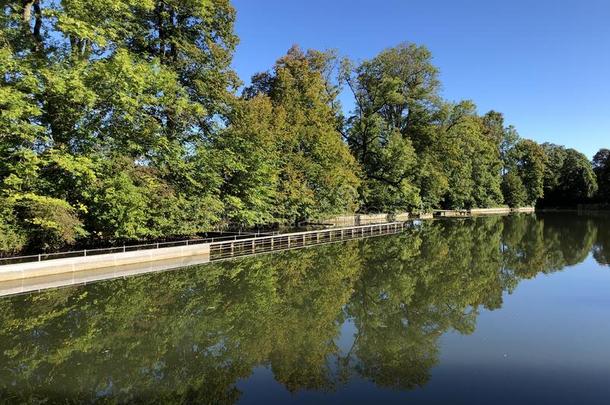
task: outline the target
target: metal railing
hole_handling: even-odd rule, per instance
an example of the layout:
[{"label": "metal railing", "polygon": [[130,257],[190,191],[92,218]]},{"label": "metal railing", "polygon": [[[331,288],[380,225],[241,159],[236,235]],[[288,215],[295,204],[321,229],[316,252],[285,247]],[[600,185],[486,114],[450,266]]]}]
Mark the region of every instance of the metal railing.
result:
[{"label": "metal railing", "polygon": [[218,260],[226,258],[264,253],[282,250],[296,249],[310,246],[344,241],[352,239],[359,239],[376,236],[400,233],[409,226],[404,222],[391,222],[387,223],[366,225],[301,232],[285,234],[278,234],[235,241],[218,241],[210,244],[210,261]]},{"label": "metal railing", "polygon": [[276,232],[239,232],[232,235],[223,235],[214,237],[200,238],[195,238],[183,240],[130,245],[125,245],[116,247],[89,249],[61,252],[36,254],[32,255],[16,256],[0,258],[0,265],[34,262],[54,259],[91,256],[103,254],[128,252],[142,250],[156,249],[169,247],[186,246],[205,243],[213,243],[221,241],[234,241],[242,239],[249,239],[255,237],[267,236],[276,234]]},{"label": "metal railing", "polygon": [[210,259],[215,260],[227,257],[239,256],[297,248],[340,241],[402,232],[408,225],[404,222],[388,222],[373,224],[317,230],[290,233],[266,232],[247,233],[242,232],[231,235],[224,235],[212,237],[132,245],[125,245],[117,247],[90,249],[62,252],[0,258],[0,265],[34,262],[64,258],[83,257],[113,253],[118,253],[201,244],[210,244]]}]

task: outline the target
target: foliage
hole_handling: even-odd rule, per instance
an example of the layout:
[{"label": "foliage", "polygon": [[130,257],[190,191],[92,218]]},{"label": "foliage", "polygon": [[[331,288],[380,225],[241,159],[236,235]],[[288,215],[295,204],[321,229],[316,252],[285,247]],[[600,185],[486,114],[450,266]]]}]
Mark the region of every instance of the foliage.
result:
[{"label": "foliage", "polygon": [[22,250],[27,242],[27,236],[24,230],[18,225],[18,221],[14,214],[13,208],[6,199],[0,199],[0,255],[4,254],[11,255],[17,253]]},{"label": "foliage", "polygon": [[[431,54],[426,48],[405,42],[393,48],[386,49],[373,59],[366,61],[356,67],[349,61],[344,61],[341,75],[352,91],[356,104],[354,114],[347,119],[347,141],[354,155],[362,165],[366,183],[360,192],[365,208],[372,210],[410,210],[421,207],[421,200],[417,194],[421,190],[416,181],[417,153],[421,151],[420,128],[430,121],[430,109],[434,109],[439,99],[438,94],[439,85],[436,68],[431,64]],[[404,149],[406,156],[397,160],[393,158],[397,148]],[[387,189],[382,195],[378,194],[380,188]],[[370,196],[374,196],[375,200],[370,200]],[[393,194],[399,192],[398,196]]]},{"label": "foliage", "polygon": [[243,99],[235,101],[235,107],[230,117],[230,126],[213,140],[214,149],[225,156],[222,162],[221,175],[224,180],[221,186],[221,198],[224,204],[223,216],[226,222],[246,226],[272,223],[277,220],[275,211],[280,169],[279,164],[279,153],[276,136],[283,126],[282,118],[274,114],[274,108],[268,96],[258,95],[248,100]]},{"label": "foliage", "polygon": [[239,81],[230,67],[232,53],[237,42],[233,29],[235,13],[228,1],[104,0],[93,4],[79,0],[63,0],[58,2],[14,1],[3,4],[1,16],[0,63],[3,72],[0,90],[1,181],[3,198],[15,203],[2,213],[2,224],[13,223],[26,234],[28,248],[32,250],[73,243],[87,234],[102,239],[125,239],[194,234],[208,229],[220,220],[220,171],[224,158],[210,151],[209,138],[219,127],[218,114],[226,114]]},{"label": "foliage", "polygon": [[544,197],[540,205],[551,206],[573,206],[578,203],[588,202],[594,195],[598,188],[595,170],[592,164],[585,155],[573,149],[565,149],[564,147],[548,143],[542,145],[544,149],[547,159],[544,181]]},{"label": "foliage", "polygon": [[28,242],[45,250],[57,249],[74,242],[77,238],[85,235],[86,233],[73,207],[65,201],[60,199],[28,193],[13,196],[15,213],[20,220],[22,227],[28,235]]},{"label": "foliage", "polygon": [[[513,172],[514,176],[519,178],[524,189],[526,198],[522,201],[519,199],[505,195],[506,200],[511,200],[513,204],[517,202],[532,206],[543,196],[544,174],[546,159],[543,148],[533,141],[520,139],[515,144],[507,153],[505,166],[505,170],[509,173]],[[506,182],[508,189],[504,189],[514,192],[520,187],[516,181],[512,179]],[[518,190],[517,195],[522,194]]]},{"label": "foliage", "polygon": [[328,71],[332,68],[333,54],[309,50],[306,54],[297,47],[292,47],[285,56],[277,61],[273,73],[262,74],[254,77],[252,86],[244,91],[245,98],[268,97],[272,106],[272,116],[276,130],[273,136],[277,153],[270,156],[277,158],[276,166],[278,170],[278,183],[276,195],[277,210],[275,216],[289,222],[317,217],[321,215],[353,211],[357,207],[358,169],[355,161],[341,138],[341,134],[336,128],[337,99],[338,89],[326,79]]},{"label": "foliage", "polygon": [[[230,66],[238,39],[234,31],[236,13],[228,0],[102,0],[90,3],[83,0],[9,0],[0,5],[0,165],[0,199],[7,202],[0,213],[0,254],[59,248],[74,244],[101,244],[121,240],[194,235],[214,228],[263,226],[295,222],[357,211],[390,212],[534,204],[546,193],[543,204],[568,205],[588,201],[596,189],[589,165],[581,154],[550,145],[542,149],[532,141],[520,139],[514,127],[505,125],[503,115],[493,110],[481,116],[471,101],[448,102],[441,98],[439,72],[427,47],[404,42],[358,64],[338,58],[335,51],[301,50],[295,45],[269,71],[256,74],[238,97],[239,79]],[[609,189],[607,155],[602,149],[594,162],[600,201],[608,201]],[[352,91],[355,109],[345,116],[338,99],[345,86]]]},{"label": "foliage", "polygon": [[597,182],[599,189],[598,197],[601,202],[610,203],[610,150],[602,148],[593,156],[593,169],[596,176]]},{"label": "foliage", "polygon": [[503,176],[502,190],[505,202],[511,207],[520,207],[526,205],[527,199],[528,201],[527,191],[519,175],[514,171],[510,171]]}]

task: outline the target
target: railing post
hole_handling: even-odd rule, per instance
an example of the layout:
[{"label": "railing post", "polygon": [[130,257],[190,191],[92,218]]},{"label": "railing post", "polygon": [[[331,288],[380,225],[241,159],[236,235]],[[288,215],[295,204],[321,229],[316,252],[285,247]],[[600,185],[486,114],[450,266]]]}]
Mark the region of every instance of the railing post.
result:
[{"label": "railing post", "polygon": [[87,251],[88,250],[84,249],[84,257],[88,256],[87,255]]},{"label": "railing post", "polygon": [[40,263],[41,259],[41,254],[38,254],[38,260]]},{"label": "railing post", "polygon": [[127,252],[126,251],[126,247],[127,246],[123,245],[123,253]]}]

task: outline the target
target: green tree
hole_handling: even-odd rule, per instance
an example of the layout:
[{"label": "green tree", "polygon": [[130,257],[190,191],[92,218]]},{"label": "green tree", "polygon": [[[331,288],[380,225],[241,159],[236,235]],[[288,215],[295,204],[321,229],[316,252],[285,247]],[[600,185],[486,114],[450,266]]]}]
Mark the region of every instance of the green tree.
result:
[{"label": "green tree", "polygon": [[591,163],[585,155],[573,149],[567,149],[563,166],[561,170],[561,180],[560,191],[564,201],[573,203],[580,202],[585,202],[593,196],[598,188],[595,174]]},{"label": "green tree", "polygon": [[525,139],[519,139],[506,153],[506,170],[518,176],[525,190],[525,199],[520,202],[520,198],[514,197],[520,195],[518,182],[513,178],[504,181],[505,185],[504,190],[514,194],[511,196],[505,194],[504,197],[509,205],[518,203],[522,203],[526,205],[535,205],[539,198],[543,197],[544,189],[544,176],[545,172],[546,156],[542,147],[533,141]]},{"label": "green tree", "polygon": [[544,205],[559,205],[561,202],[558,193],[562,182],[561,173],[566,157],[566,149],[562,146],[549,143],[545,143],[540,146],[542,146],[546,155],[546,160],[544,180],[544,195],[542,203]]},{"label": "green tree", "polygon": [[[354,114],[348,118],[345,133],[352,152],[363,167],[365,178],[365,185],[361,190],[361,196],[367,209],[409,210],[419,207],[421,203],[417,195],[421,190],[439,193],[438,186],[429,183],[437,177],[426,172],[418,176],[414,163],[418,154],[425,148],[433,113],[439,100],[438,93],[439,89],[438,72],[431,62],[431,53],[424,47],[408,43],[404,43],[392,48],[386,49],[374,58],[355,67],[349,62],[344,62],[341,75],[353,93],[356,103]],[[395,134],[400,134],[407,157],[399,161],[388,160],[393,152],[384,152],[385,147],[396,148],[399,141]],[[392,198],[390,193],[385,193],[383,199],[376,194],[380,186],[384,186],[399,194],[398,198]],[[421,180],[421,176],[428,176],[426,185]],[[367,200],[370,195],[377,195],[374,201]],[[430,159],[426,167],[430,167],[435,163]],[[436,183],[444,181],[440,178]]]},{"label": "green tree", "polygon": [[[0,194],[0,251],[4,254],[22,250],[59,249],[78,243],[108,243],[121,240],[193,235],[217,227],[246,227],[293,222],[356,211],[417,211],[438,208],[492,207],[501,204],[535,204],[546,190],[548,203],[553,198],[574,202],[588,200],[595,188],[590,169],[581,155],[550,145],[543,151],[532,141],[520,140],[514,127],[505,126],[502,114],[492,111],[480,117],[472,101],[446,102],[440,96],[439,73],[427,48],[410,43],[398,44],[357,65],[345,60],[341,64],[334,52],[302,51],[295,46],[276,62],[271,72],[257,73],[239,98],[236,93],[241,84],[230,64],[238,39],[234,32],[236,14],[229,0],[54,0],[7,0],[0,5]],[[594,163],[602,200],[607,197],[606,162],[603,152]],[[338,96],[346,84],[356,100],[354,111],[345,119]]]},{"label": "green tree", "polygon": [[598,193],[598,199],[603,202],[610,203],[610,150],[602,148],[594,155],[592,163],[599,188]]},{"label": "green tree", "polygon": [[500,187],[501,181],[500,172],[502,164],[500,159],[497,140],[486,132],[485,121],[476,114],[476,106],[471,101],[463,101],[456,104],[446,104],[443,112],[444,118],[440,123],[434,153],[448,181],[448,186],[441,204],[448,208],[492,207],[502,203],[502,196]]},{"label": "green tree", "polygon": [[[133,238],[190,234],[208,229],[220,220],[220,168],[226,165],[227,156],[211,151],[210,140],[220,129],[221,118],[229,112],[238,80],[230,65],[237,38],[233,32],[235,12],[228,1],[104,0],[92,3],[79,0],[43,1],[30,0],[4,2],[0,16],[0,67],[4,73],[0,78],[0,138],[0,166],[1,198],[16,202],[3,211],[2,223],[30,239],[25,245],[33,249],[44,247],[31,223],[74,223],[67,228],[76,229],[83,223],[91,236],[106,238]],[[71,244],[86,232],[61,232],[54,234],[52,246]],[[55,208],[62,213],[65,222],[52,217]],[[118,166],[125,172],[117,175]]]},{"label": "green tree", "polygon": [[269,97],[273,108],[273,119],[277,120],[275,136],[279,173],[275,216],[289,222],[317,217],[322,215],[349,212],[357,209],[358,166],[342,139],[337,127],[337,102],[338,88],[328,80],[328,71],[332,68],[333,54],[311,50],[305,53],[295,46],[290,49],[287,54],[276,62],[273,73],[260,74],[253,78],[253,85],[243,93],[247,99],[259,94]]},{"label": "green tree", "polygon": [[275,206],[278,193],[278,186],[280,171],[280,159],[277,135],[284,127],[284,121],[274,113],[274,108],[269,97],[265,95],[257,95],[249,99],[236,100],[234,109],[230,115],[227,130],[219,132],[215,137],[212,146],[214,152],[223,155],[221,173],[223,181],[220,187],[222,201],[224,205],[223,214],[225,222],[244,226],[263,225],[279,221]]},{"label": "green tree", "polygon": [[528,198],[526,189],[519,175],[514,171],[512,170],[504,175],[502,185],[502,190],[505,202],[511,207],[520,207],[526,205]]},{"label": "green tree", "polygon": [[543,144],[546,156],[546,166],[544,180],[544,198],[541,204],[548,206],[573,206],[578,203],[586,202],[593,196],[597,189],[597,181],[593,166],[583,154],[573,149],[566,149],[561,146],[550,144]]}]

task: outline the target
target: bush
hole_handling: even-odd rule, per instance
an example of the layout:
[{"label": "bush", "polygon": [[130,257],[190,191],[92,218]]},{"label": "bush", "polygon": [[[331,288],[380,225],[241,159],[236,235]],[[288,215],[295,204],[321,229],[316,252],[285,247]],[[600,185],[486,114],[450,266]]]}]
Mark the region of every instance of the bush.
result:
[{"label": "bush", "polygon": [[73,207],[64,200],[55,198],[28,193],[13,197],[16,215],[28,235],[27,248],[33,250],[55,250],[72,244],[79,238],[87,234]]},{"label": "bush", "polygon": [[27,238],[24,233],[15,223],[15,219],[11,209],[7,209],[4,201],[0,201],[0,203],[4,209],[0,214],[0,256],[6,256],[18,254],[23,249],[27,242]]}]

